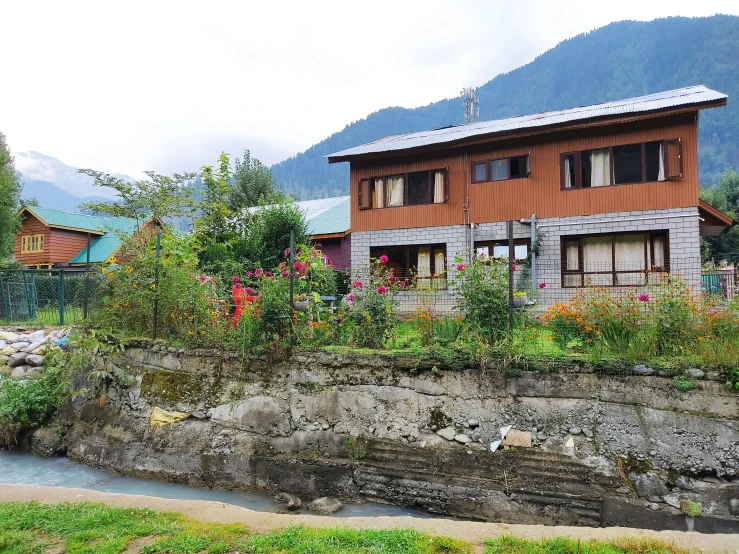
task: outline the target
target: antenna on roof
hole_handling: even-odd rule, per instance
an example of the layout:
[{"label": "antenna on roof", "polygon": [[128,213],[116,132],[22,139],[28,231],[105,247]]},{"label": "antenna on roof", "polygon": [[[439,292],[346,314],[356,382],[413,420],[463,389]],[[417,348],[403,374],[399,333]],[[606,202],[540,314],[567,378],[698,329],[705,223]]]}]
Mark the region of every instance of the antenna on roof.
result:
[{"label": "antenna on roof", "polygon": [[479,120],[479,98],[476,94],[476,87],[469,87],[467,88],[463,88],[460,94],[463,100],[464,120],[464,124],[468,124]]}]

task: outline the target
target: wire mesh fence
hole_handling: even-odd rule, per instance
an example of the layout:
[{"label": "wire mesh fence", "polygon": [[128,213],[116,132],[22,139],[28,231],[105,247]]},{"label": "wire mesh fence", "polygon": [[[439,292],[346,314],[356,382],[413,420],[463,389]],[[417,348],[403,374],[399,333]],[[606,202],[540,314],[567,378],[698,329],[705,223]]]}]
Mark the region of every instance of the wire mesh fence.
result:
[{"label": "wire mesh fence", "polygon": [[81,270],[59,269],[55,270],[0,270],[0,324],[33,323],[44,326],[73,324],[83,321],[96,304],[97,277],[94,273]]}]

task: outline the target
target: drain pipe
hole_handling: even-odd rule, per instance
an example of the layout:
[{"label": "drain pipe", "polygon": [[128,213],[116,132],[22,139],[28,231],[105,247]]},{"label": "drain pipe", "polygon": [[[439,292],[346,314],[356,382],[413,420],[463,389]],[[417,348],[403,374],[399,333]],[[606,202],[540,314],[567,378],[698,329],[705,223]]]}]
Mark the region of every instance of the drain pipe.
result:
[{"label": "drain pipe", "polygon": [[537,219],[535,214],[532,214],[531,219],[531,243],[532,247],[531,255],[531,287],[532,295],[535,290],[535,286],[537,282],[536,273],[536,251],[532,248],[536,243],[537,235]]}]

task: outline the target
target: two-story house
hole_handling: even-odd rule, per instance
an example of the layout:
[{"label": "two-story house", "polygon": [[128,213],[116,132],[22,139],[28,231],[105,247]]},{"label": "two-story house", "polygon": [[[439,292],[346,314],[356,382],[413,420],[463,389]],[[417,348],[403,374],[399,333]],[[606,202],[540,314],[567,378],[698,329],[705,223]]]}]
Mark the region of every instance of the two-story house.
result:
[{"label": "two-story house", "polygon": [[726,105],[727,96],[701,85],[651,95],[565,110],[470,124],[389,137],[329,155],[329,163],[350,161],[351,227],[351,259],[353,268],[369,267],[370,259],[385,255],[397,276],[412,274],[418,283],[425,278],[442,286],[456,272],[455,256],[468,260],[472,252],[501,256],[509,255],[508,222],[512,221],[515,258],[525,259],[533,237],[542,236],[536,261],[549,289],[574,289],[588,285],[627,286],[648,284],[650,274],[687,264],[700,271],[700,234],[717,234],[733,225],[731,218],[699,201],[697,138],[699,110]]}]

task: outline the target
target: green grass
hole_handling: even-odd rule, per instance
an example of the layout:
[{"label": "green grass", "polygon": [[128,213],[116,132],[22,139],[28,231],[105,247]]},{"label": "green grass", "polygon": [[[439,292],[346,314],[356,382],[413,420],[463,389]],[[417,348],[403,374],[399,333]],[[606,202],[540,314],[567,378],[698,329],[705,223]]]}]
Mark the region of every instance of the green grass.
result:
[{"label": "green grass", "polygon": [[0,551],[4,554],[40,554],[52,548],[71,554],[116,554],[125,551],[134,540],[146,539],[141,551],[148,554],[185,554],[243,552],[255,554],[282,553],[340,554],[379,553],[418,554],[467,553],[471,551],[470,545],[463,541],[442,537],[434,537],[412,529],[396,530],[313,529],[296,526],[264,534],[254,534],[241,524],[208,524],[190,520],[179,514],[136,508],[113,508],[102,504],[82,503],[70,503],[47,505],[32,503],[0,503]]},{"label": "green grass", "polygon": [[581,541],[566,537],[536,540],[521,539],[513,536],[504,535],[499,537],[485,541],[485,547],[484,554],[687,554],[688,551],[657,539],[643,538],[622,538],[609,541]]},{"label": "green grass", "polygon": [[[318,529],[296,526],[261,534],[253,533],[241,524],[221,524],[196,522],[176,513],[154,511],[141,508],[117,508],[91,503],[70,503],[47,505],[31,502],[27,503],[0,503],[0,551],[4,554],[39,554],[50,551],[72,554],[118,554],[135,545],[144,554],[212,554],[237,552],[255,554],[465,554],[475,551],[471,544],[462,540],[431,535],[412,529],[391,530],[334,528]],[[538,540],[526,540],[506,535],[485,541],[485,554],[685,554],[685,550],[655,539],[643,538],[622,538],[610,542],[594,541],[582,542],[566,537]]]}]

